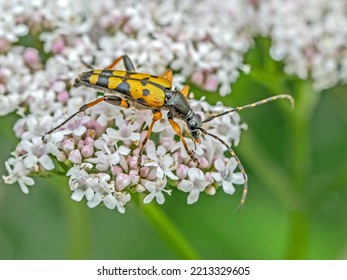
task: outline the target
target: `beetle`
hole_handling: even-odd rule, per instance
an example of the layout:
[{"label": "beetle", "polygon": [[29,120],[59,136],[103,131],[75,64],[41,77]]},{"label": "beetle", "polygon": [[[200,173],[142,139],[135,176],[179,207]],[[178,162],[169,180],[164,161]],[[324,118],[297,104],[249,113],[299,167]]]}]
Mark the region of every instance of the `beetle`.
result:
[{"label": "beetle", "polygon": [[[82,86],[92,88],[105,94],[101,97],[81,106],[80,109],[69,117],[63,122],[44,134],[42,138],[55,131],[61,127],[79,113],[83,112],[101,102],[105,102],[125,108],[134,107],[139,110],[148,109],[153,112],[153,117],[147,133],[139,145],[138,162],[138,168],[140,169],[142,160],[142,156],[144,148],[152,132],[153,127],[155,123],[162,118],[162,110],[168,111],[167,116],[169,122],[175,132],[179,137],[185,149],[192,161],[198,163],[197,159],[194,154],[189,148],[182,134],[181,128],[174,119],[179,119],[184,121],[193,140],[195,145],[201,142],[200,138],[202,134],[207,135],[215,139],[225,146],[231,155],[236,161],[244,180],[243,191],[241,199],[238,208],[239,211],[245,203],[248,190],[248,179],[244,168],[239,159],[233,150],[226,142],[216,135],[210,133],[202,127],[203,124],[221,116],[246,109],[255,107],[279,99],[288,99],[293,107],[294,101],[290,95],[284,94],[273,96],[248,105],[233,108],[222,113],[211,115],[203,120],[200,114],[195,113],[190,106],[187,98],[189,91],[189,86],[187,85],[180,90],[176,88],[172,88],[172,70],[168,70],[159,76],[143,73],[136,72],[133,62],[126,54],[119,57],[104,69],[97,69],[85,72],[79,75],[75,80],[73,87],[78,87]],[[114,70],[114,67],[122,60],[126,70]]]}]

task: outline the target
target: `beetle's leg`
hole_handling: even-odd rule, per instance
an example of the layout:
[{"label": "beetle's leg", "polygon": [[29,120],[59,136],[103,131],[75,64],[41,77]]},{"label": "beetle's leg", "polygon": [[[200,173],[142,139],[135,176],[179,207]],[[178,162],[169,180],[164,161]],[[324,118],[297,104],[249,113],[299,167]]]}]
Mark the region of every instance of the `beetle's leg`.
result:
[{"label": "beetle's leg", "polygon": [[160,120],[162,116],[162,113],[159,111],[154,111],[152,121],[149,127],[146,135],[140,144],[139,148],[138,161],[138,171],[140,171],[141,164],[142,160],[142,156],[144,147],[148,140],[150,136],[154,125],[156,121]]},{"label": "beetle's leg", "polygon": [[123,55],[114,60],[110,65],[105,68],[105,70],[111,70],[121,61],[119,60],[123,60],[124,65],[126,70],[130,72],[135,72],[135,68],[131,60],[127,55]]},{"label": "beetle's leg", "polygon": [[166,79],[170,81],[171,84],[172,82],[172,80],[173,74],[171,69],[166,70],[162,75],[159,76]]},{"label": "beetle's leg", "polygon": [[44,134],[42,137],[42,141],[46,135],[50,134],[60,128],[78,114],[84,112],[88,109],[104,101],[113,105],[120,106],[126,108],[130,107],[129,106],[128,102],[120,97],[113,95],[106,95],[104,96],[81,106],[79,110],[73,114],[60,124]]},{"label": "beetle's leg", "polygon": [[187,144],[182,134],[181,128],[180,127],[174,120],[171,114],[169,112],[168,115],[168,119],[170,124],[175,132],[179,137],[186,151],[190,157],[194,162],[198,163],[198,161],[193,152],[189,149]]},{"label": "beetle's leg", "polygon": [[106,95],[107,98],[104,101],[108,103],[113,105],[122,107],[127,108],[131,107],[127,100],[118,96],[112,95]]}]

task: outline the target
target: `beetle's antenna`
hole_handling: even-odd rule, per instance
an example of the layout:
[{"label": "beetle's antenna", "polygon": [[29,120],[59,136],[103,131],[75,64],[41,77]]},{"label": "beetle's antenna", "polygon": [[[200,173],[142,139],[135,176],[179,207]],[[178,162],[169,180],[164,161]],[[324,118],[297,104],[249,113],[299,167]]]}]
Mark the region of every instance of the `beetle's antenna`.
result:
[{"label": "beetle's antenna", "polygon": [[243,193],[242,194],[241,200],[238,207],[238,211],[240,211],[244,204],[247,196],[248,188],[248,179],[245,170],[238,157],[233,150],[227,143],[217,136],[208,132],[204,129],[202,128],[198,128],[203,134],[208,135],[217,140],[221,143],[226,147],[233,158],[235,158],[236,161],[239,169],[244,179]]},{"label": "beetle's antenna", "polygon": [[80,58],[80,62],[89,69],[91,70],[95,70],[94,69],[91,65],[87,63],[83,60],[82,56],[78,57]]},{"label": "beetle's antenna", "polygon": [[280,99],[287,99],[289,100],[291,104],[291,108],[295,107],[294,106],[294,100],[292,96],[285,94],[281,94],[283,95],[278,95],[274,96],[261,100],[257,102],[242,106],[234,108],[218,114],[209,116],[204,120],[201,122],[204,123],[209,122],[215,118],[234,112],[240,111],[244,109],[254,108],[255,107]]}]

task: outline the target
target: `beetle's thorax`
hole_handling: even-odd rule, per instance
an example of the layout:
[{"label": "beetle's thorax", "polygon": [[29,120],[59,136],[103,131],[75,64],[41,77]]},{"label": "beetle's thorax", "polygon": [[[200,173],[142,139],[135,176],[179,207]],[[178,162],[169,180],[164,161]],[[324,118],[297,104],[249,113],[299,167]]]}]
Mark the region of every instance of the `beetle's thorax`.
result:
[{"label": "beetle's thorax", "polygon": [[166,108],[169,112],[170,115],[174,118],[180,119],[184,121],[187,125],[189,132],[196,142],[199,142],[200,132],[199,128],[200,128],[202,124],[202,120],[200,115],[195,113],[190,106],[186,98],[180,91],[175,89],[176,90],[171,90],[166,92]]},{"label": "beetle's thorax", "polygon": [[176,90],[167,90],[165,93],[165,106],[166,108],[174,118],[185,120],[191,118],[194,113],[189,104],[185,96],[179,91],[175,89]]}]

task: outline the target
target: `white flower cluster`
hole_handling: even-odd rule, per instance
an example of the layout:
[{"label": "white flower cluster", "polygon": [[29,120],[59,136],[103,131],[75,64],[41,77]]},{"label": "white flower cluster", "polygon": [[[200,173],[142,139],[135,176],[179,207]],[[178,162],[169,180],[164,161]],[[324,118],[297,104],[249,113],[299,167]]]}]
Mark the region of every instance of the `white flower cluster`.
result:
[{"label": "white flower cluster", "polygon": [[303,79],[312,78],[314,87],[317,91],[329,88],[340,82],[347,82],[347,2],[342,0],[333,0],[329,1],[323,0],[294,0],[290,1],[282,0],[261,0],[258,4],[257,20],[261,35],[272,38],[271,56],[276,60],[284,61],[285,65],[285,71],[290,74],[294,74]]},{"label": "white flower cluster", "polygon": [[[238,167],[234,158],[226,159],[224,155],[225,147],[212,138],[206,136],[195,152],[199,162],[199,166],[192,162],[180,141],[174,140],[174,132],[165,117],[154,125],[153,132],[159,140],[155,142],[151,140],[146,144],[143,159],[143,166],[139,171],[137,164],[138,144],[145,134],[152,119],[152,114],[149,110],[123,109],[107,104],[100,104],[89,110],[87,116],[79,115],[66,124],[62,129],[47,136],[42,141],[42,134],[63,121],[67,117],[63,112],[65,107],[72,112],[77,110],[81,104],[96,98],[96,93],[84,88],[70,89],[71,98],[66,99],[65,87],[61,86],[62,92],[52,92],[53,99],[48,101],[44,95],[36,96],[36,92],[28,93],[28,97],[35,106],[29,105],[29,111],[15,125],[15,132],[20,141],[12,156],[5,164],[9,175],[3,177],[6,183],[18,182],[23,192],[28,193],[28,186],[35,184],[30,174],[52,171],[58,165],[66,170],[73,199],[80,202],[85,197],[90,208],[102,204],[111,209],[117,208],[122,214],[125,210],[124,206],[131,198],[131,194],[136,192],[145,193],[144,203],[149,203],[154,199],[161,205],[165,200],[164,194],[170,194],[172,190],[167,187],[167,180],[175,181],[178,190],[189,193],[187,202],[191,204],[198,200],[201,191],[213,195],[220,186],[228,195],[234,192],[234,184],[244,184],[242,174],[233,172]],[[229,143],[235,143],[239,141],[241,131],[246,126],[240,124],[240,118],[236,112],[214,120],[204,128],[219,136]],[[204,116],[226,110],[222,105],[212,106],[202,100],[191,100],[192,109]],[[40,69],[30,76],[33,82],[47,72]],[[194,144],[190,138],[185,138],[190,147],[194,150]],[[179,122],[182,127],[185,123]]]}]

